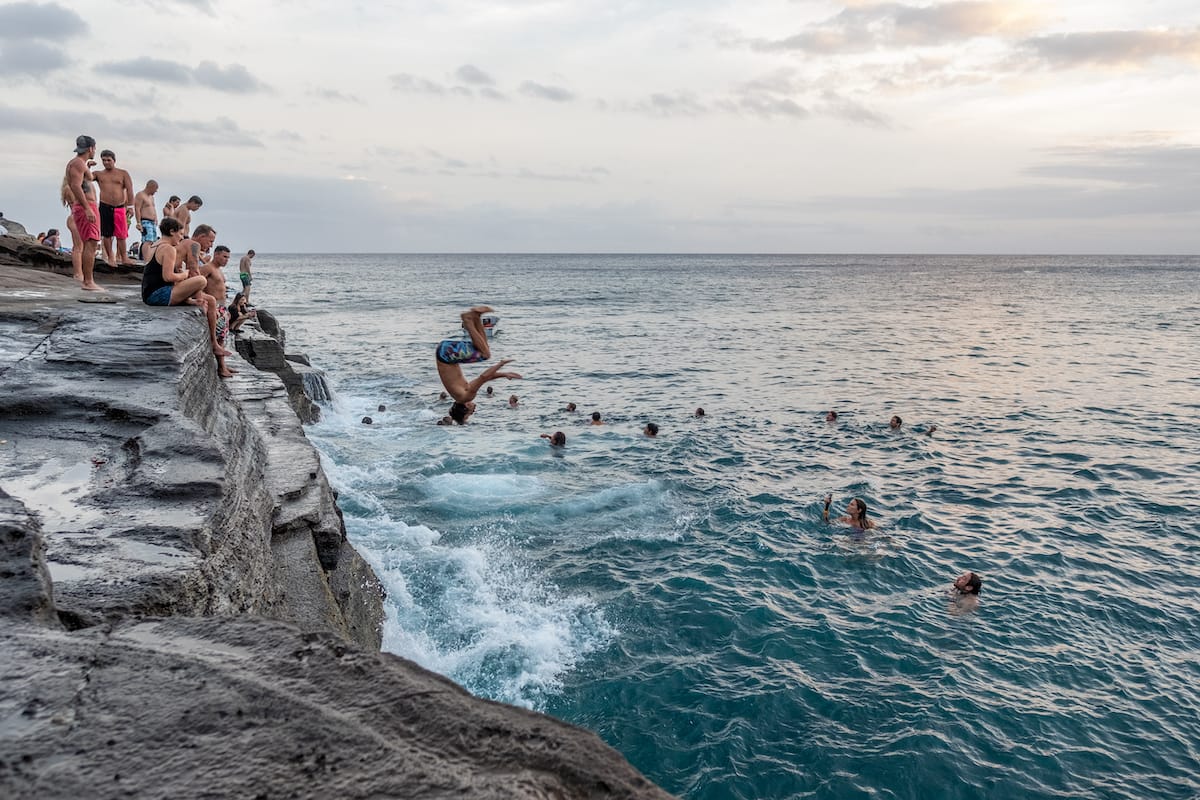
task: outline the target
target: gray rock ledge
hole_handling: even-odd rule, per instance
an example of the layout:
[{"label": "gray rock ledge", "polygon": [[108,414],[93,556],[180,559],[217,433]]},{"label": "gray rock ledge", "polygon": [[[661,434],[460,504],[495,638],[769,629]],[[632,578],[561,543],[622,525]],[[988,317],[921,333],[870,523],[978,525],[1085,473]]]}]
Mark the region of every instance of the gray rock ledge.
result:
[{"label": "gray rock ledge", "polygon": [[315,798],[319,797],[662,798],[667,796],[591,733],[543,715],[479,699],[403,658],[378,652],[383,596],[376,575],[350,545],[327,479],[278,378],[233,356],[236,378],[218,380],[198,313],[190,309],[158,309],[142,306],[134,288],[114,288],[115,305],[82,305],[69,281],[6,293],[0,279],[0,579],[0,796],[7,798],[210,797]]}]

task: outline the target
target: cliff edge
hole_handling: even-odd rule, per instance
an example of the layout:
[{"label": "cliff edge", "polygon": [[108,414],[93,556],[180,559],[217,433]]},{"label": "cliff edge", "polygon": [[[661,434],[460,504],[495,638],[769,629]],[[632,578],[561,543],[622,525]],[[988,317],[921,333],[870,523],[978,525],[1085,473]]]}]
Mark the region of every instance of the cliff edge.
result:
[{"label": "cliff edge", "polygon": [[473,697],[453,683],[395,655],[379,653],[383,596],[377,578],[349,542],[331,489],[279,377],[234,358],[239,374],[226,382],[217,379],[200,315],[192,309],[145,307],[133,287],[114,288],[115,304],[85,305],[71,280],[36,271],[17,276],[0,266],[0,577],[0,795],[16,798],[135,797],[388,797],[667,798],[595,735],[547,716]]}]

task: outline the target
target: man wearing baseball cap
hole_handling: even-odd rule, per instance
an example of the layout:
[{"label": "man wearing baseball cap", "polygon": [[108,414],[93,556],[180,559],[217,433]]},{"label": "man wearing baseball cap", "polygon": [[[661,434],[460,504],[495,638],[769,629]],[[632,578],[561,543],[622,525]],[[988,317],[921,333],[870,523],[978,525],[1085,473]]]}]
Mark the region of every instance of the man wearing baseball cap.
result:
[{"label": "man wearing baseball cap", "polygon": [[64,202],[70,199],[72,216],[79,237],[72,251],[72,259],[75,279],[80,280],[84,291],[107,291],[95,283],[93,273],[97,243],[100,239],[97,206],[95,202],[91,168],[95,163],[96,143],[93,137],[81,135],[76,139],[75,156],[67,163],[64,181]]}]

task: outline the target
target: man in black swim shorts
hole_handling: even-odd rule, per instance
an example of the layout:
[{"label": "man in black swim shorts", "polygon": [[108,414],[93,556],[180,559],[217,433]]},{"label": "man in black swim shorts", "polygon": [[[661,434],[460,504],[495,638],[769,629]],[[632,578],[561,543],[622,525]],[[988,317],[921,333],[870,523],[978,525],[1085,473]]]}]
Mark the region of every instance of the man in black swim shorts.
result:
[{"label": "man in black swim shorts", "polygon": [[475,410],[474,398],[485,383],[499,378],[521,379],[520,373],[500,371],[511,359],[505,359],[487,369],[470,382],[466,380],[461,365],[465,363],[476,363],[490,359],[490,348],[481,318],[482,314],[492,311],[492,307],[480,305],[465,311],[461,316],[462,326],[470,336],[470,341],[450,339],[441,341],[436,348],[436,359],[439,376],[447,392],[455,401],[450,408],[448,417],[461,426]]}]

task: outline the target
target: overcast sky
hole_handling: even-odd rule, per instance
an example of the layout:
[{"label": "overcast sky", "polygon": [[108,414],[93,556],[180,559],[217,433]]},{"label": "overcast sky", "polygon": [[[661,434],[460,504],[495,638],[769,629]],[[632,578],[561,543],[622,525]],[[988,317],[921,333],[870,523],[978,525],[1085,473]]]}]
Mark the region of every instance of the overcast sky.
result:
[{"label": "overcast sky", "polygon": [[0,2],[0,210],[36,230],[63,226],[58,186],[78,133],[91,134],[142,184],[155,177],[166,195],[199,193],[206,203],[195,219],[212,223],[234,250],[395,252],[1200,252],[1200,4],[1194,0],[1064,0],[1060,2],[810,2],[806,0],[419,0],[394,2],[203,0],[82,0],[8,3]]}]

